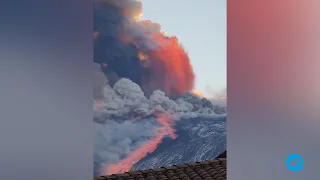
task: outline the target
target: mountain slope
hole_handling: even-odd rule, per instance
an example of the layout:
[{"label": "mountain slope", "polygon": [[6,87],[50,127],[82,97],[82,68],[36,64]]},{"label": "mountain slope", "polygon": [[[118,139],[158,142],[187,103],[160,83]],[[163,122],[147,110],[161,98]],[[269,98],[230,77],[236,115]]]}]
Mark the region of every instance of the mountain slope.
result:
[{"label": "mountain slope", "polygon": [[226,116],[223,116],[212,119],[207,119],[201,118],[180,120],[175,126],[176,132],[178,136],[175,140],[168,138],[164,139],[162,144],[160,144],[156,150],[135,164],[132,170],[134,171],[160,167],[191,162],[195,162],[199,161],[215,159],[221,153],[226,150]]}]

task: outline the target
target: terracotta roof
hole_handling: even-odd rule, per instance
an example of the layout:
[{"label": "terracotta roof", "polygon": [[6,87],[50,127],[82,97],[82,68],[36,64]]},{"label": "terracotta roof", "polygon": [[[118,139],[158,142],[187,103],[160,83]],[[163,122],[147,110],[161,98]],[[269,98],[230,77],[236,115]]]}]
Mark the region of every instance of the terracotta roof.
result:
[{"label": "terracotta roof", "polygon": [[167,167],[163,167],[155,169],[146,170],[131,172],[120,174],[115,174],[107,176],[102,176],[94,178],[94,180],[114,180],[118,179],[129,180],[184,180],[226,180],[226,152],[222,153],[216,160],[197,162],[171,166]]}]

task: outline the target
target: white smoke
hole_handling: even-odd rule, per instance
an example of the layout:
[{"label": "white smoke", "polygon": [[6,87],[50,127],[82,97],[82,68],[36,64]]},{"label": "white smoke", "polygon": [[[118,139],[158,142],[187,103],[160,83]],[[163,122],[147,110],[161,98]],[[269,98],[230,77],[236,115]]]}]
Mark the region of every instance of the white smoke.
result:
[{"label": "white smoke", "polygon": [[[158,136],[157,131],[153,130],[159,126],[155,122],[151,120],[139,121],[118,121],[109,119],[103,124],[95,124],[95,145],[94,160],[98,167],[94,167],[97,168],[102,168],[107,165],[115,163],[121,160],[129,154],[137,149],[144,144],[149,140]],[[98,169],[96,169],[96,171],[101,171]]]},{"label": "white smoke", "polygon": [[100,123],[109,118],[139,118],[149,116],[158,112],[171,115],[178,119],[188,118],[205,117],[205,118],[216,117],[217,115],[224,114],[225,112],[216,111],[217,109],[222,107],[214,106],[211,101],[191,93],[187,93],[176,100],[172,100],[163,92],[159,90],[154,91],[149,98],[146,97],[140,87],[129,79],[123,78],[116,82],[112,88],[107,82],[107,78],[100,69],[100,65],[94,64],[94,100],[99,100],[104,102],[104,108],[94,106],[94,119]]},{"label": "white smoke", "polygon": [[219,114],[222,114],[223,112],[217,114],[217,107],[213,105],[210,101],[193,94],[187,93],[183,96],[174,101],[168,98],[164,92],[157,90],[152,93],[149,99],[145,97],[143,92],[139,86],[128,79],[123,78],[116,82],[113,88],[109,85],[107,83],[103,89],[104,99],[104,105],[103,109],[95,107],[94,110],[94,119],[100,122],[105,120],[109,118],[125,118],[143,117],[151,115],[157,112],[168,114],[172,115],[178,119],[189,118],[203,117],[208,118],[215,117]]},{"label": "white smoke", "polygon": [[103,101],[103,108],[100,103],[98,108],[94,102],[94,117],[96,133],[95,142],[95,160],[96,168],[101,168],[101,166],[114,163],[119,161],[148,141],[158,136],[156,129],[160,127],[152,115],[160,113],[164,114],[168,114],[178,119],[203,117],[206,118],[213,118],[226,113],[225,108],[220,106],[214,106],[210,101],[193,94],[188,93],[175,100],[170,99],[165,93],[159,90],[154,91],[148,99],[139,86],[130,80],[123,78],[116,82],[113,87],[107,84],[107,79],[100,70],[99,65],[94,65],[94,101]]}]

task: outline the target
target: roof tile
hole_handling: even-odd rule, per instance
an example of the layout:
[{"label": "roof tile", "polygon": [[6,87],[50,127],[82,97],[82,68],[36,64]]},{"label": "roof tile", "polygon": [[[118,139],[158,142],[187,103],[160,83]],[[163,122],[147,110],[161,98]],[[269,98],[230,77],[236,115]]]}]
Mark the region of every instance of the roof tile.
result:
[{"label": "roof tile", "polygon": [[226,151],[215,160],[206,161],[176,165],[171,166],[139,171],[123,173],[124,174],[115,174],[107,176],[103,176],[94,178],[94,180],[116,180],[120,179],[127,180],[226,180]]}]

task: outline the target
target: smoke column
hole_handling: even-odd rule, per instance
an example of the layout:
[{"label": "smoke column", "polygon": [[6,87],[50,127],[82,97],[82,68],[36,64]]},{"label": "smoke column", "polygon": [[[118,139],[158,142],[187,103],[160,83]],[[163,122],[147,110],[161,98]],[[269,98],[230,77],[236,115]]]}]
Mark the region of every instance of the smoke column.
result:
[{"label": "smoke column", "polygon": [[[210,116],[215,115],[213,106],[204,98],[194,97],[185,93],[193,90],[195,78],[193,70],[187,53],[181,45],[176,37],[167,36],[162,31],[160,25],[149,20],[138,20],[142,13],[142,2],[134,0],[94,0],[94,30],[93,34],[94,44],[94,85],[93,93],[95,118],[104,123],[96,123],[95,166],[96,175],[105,175],[125,172],[130,170],[136,162],[155,150],[165,136],[175,137],[173,126],[175,119],[165,113],[183,114],[189,117],[196,117],[201,115]],[[135,120],[128,118],[133,114],[142,114],[142,117],[154,115],[154,110],[159,112],[154,118]],[[173,97],[183,95],[175,101],[165,95]],[[127,121],[119,121],[113,116],[121,117]],[[193,92],[201,96],[199,92]]]},{"label": "smoke column", "polygon": [[130,79],[139,85],[147,95],[156,90],[161,90],[170,95],[179,95],[191,90],[194,85],[194,75],[188,55],[176,37],[170,37],[161,32],[161,26],[151,21],[139,21],[138,17],[142,14],[142,2],[133,0],[101,0],[94,3],[94,62],[103,65],[103,72],[108,75],[109,84],[113,84],[122,77]]}]

